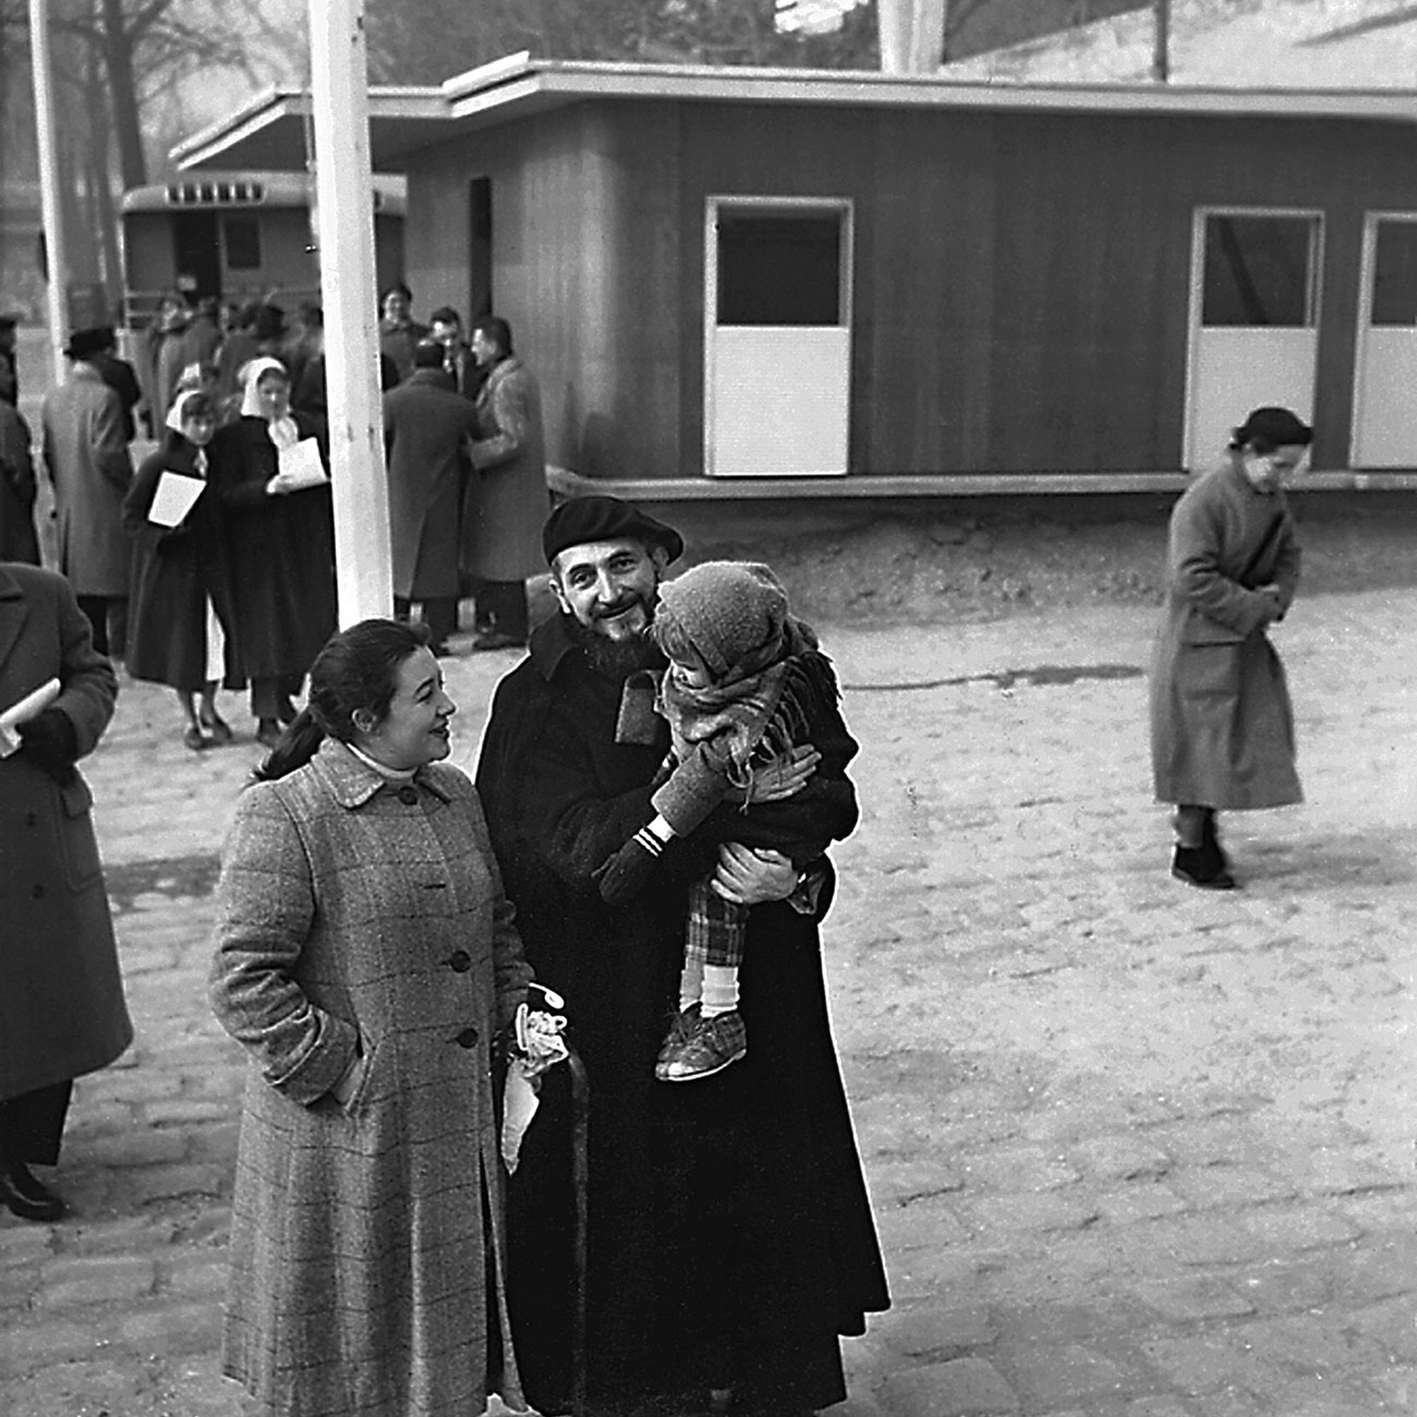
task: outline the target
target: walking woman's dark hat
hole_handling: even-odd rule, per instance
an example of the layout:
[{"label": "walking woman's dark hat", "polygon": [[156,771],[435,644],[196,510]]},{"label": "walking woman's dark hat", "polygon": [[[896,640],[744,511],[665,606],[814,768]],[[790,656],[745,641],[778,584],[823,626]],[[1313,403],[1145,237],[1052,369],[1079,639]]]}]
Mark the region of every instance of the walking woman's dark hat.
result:
[{"label": "walking woman's dark hat", "polygon": [[568,547],[627,538],[641,541],[648,546],[663,548],[671,564],[683,554],[684,541],[677,531],[645,513],[631,503],[607,495],[590,495],[569,499],[553,511],[543,527],[543,547],[548,563],[554,562],[557,555]]}]

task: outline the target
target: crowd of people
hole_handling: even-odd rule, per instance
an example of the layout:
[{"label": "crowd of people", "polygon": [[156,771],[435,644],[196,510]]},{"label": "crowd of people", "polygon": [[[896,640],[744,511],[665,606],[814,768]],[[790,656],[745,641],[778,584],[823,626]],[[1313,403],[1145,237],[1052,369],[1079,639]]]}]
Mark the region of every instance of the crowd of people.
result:
[{"label": "crowd of people", "polygon": [[[216,300],[163,299],[140,340],[135,366],[119,357],[112,328],[76,330],[65,347],[70,375],[42,401],[41,470],[51,481],[57,564],[75,591],[99,653],[124,662],[133,677],[173,687],[181,704],[183,742],[197,751],[232,741],[234,733],[218,707],[219,691],[248,688],[256,738],[271,747],[293,717],[311,662],[337,624],[322,313],[317,305],[302,305],[291,322],[274,303],[224,311]],[[548,506],[537,380],[514,353],[510,325],[490,315],[474,322],[466,337],[457,311],[440,306],[427,327],[411,318],[412,293],[401,282],[383,293],[379,326],[379,383],[383,392],[396,618],[410,618],[417,603],[437,654],[449,653],[462,597],[473,600],[473,650],[524,646],[528,631],[525,580],[538,570],[537,535]],[[34,515],[39,487],[30,451],[30,431],[18,411],[11,324],[0,320],[0,558],[36,564],[41,560]],[[131,445],[141,430],[158,445],[135,469]]]},{"label": "crowd of people", "polygon": [[[805,1417],[846,1397],[840,1343],[891,1301],[828,1018],[819,933],[836,881],[827,848],[855,828],[854,753],[832,666],[768,566],[711,561],[672,576],[685,544],[675,528],[612,496],[577,497],[537,516],[535,546],[558,610],[527,635],[523,562],[490,537],[481,567],[487,640],[529,650],[495,688],[474,781],[446,762],[456,707],[444,684],[436,636],[454,626],[468,480],[540,459],[539,401],[502,320],[478,320],[465,347],[454,311],[437,311],[438,341],[412,325],[402,289],[384,307],[390,479],[411,498],[393,520],[399,614],[334,631],[328,480],[320,475],[321,419],[292,402],[288,361],[256,347],[242,363],[233,417],[218,382],[178,371],[161,447],[121,489],[122,400],[101,374],[99,334],[70,340],[75,377],[44,409],[65,574],[0,564],[0,716],[9,708],[19,751],[0,750],[0,859],[0,897],[26,901],[22,948],[0,950],[0,1026],[22,1043],[0,1052],[0,1205],[31,1221],[59,1219],[64,1202],[29,1168],[56,1163],[72,1078],[110,1063],[132,1040],[78,759],[91,750],[113,710],[120,581],[85,551],[97,506],[115,504],[139,551],[126,644],[132,672],[179,689],[192,746],[228,735],[215,695],[248,678],[267,754],[241,798],[224,848],[209,998],[217,1018],[250,1055],[236,1175],[222,1366],[270,1417],[411,1417],[480,1412],[492,1391],[512,1408],[603,1417]],[[1239,883],[1218,838],[1217,812],[1297,801],[1292,710],[1266,627],[1288,613],[1298,579],[1297,536],[1281,489],[1313,435],[1288,409],[1262,408],[1236,428],[1224,464],[1186,491],[1171,516],[1168,604],[1151,678],[1154,795],[1176,807],[1171,873],[1191,887],[1231,890]],[[589,1109],[563,1067],[538,1075],[538,1117],[510,1150],[501,1083],[527,1054],[538,990],[590,1079]],[[83,453],[58,464],[50,424]],[[176,514],[169,477],[195,484]],[[507,497],[509,525],[532,509]]]}]

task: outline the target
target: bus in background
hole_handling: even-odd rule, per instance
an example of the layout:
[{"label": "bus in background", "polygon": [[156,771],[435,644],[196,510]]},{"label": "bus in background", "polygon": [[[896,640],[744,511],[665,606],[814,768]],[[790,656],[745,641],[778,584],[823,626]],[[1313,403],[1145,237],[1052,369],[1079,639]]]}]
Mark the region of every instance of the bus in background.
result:
[{"label": "bus in background", "polygon": [[[132,332],[147,326],[163,295],[177,290],[192,304],[208,296],[226,305],[268,300],[292,312],[303,302],[320,301],[320,276],[313,221],[313,179],[302,174],[247,172],[205,175],[135,188],[123,195],[121,213],[124,280],[123,327]],[[377,286],[380,290],[403,277],[404,177],[375,175],[373,183]]]}]

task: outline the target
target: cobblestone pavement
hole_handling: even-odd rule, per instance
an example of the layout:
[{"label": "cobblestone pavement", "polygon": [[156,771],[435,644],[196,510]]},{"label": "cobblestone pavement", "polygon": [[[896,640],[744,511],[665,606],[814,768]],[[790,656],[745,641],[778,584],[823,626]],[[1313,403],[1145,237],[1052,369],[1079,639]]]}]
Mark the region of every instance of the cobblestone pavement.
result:
[{"label": "cobblestone pavement", "polygon": [[[846,1346],[852,1395],[837,1417],[1369,1417],[1417,1411],[1417,1179],[1413,1169],[1415,933],[1417,591],[1302,599],[1279,635],[1298,706],[1306,806],[1223,821],[1245,890],[1226,896],[1190,891],[1167,877],[1165,813],[1148,801],[1143,676],[1156,613],[1115,607],[981,624],[828,633],[858,737],[863,826],[837,853],[843,884],[825,934],[836,1027],[897,1305]],[[257,756],[244,716],[239,744],[197,757],[181,747],[170,693],[125,681],[115,726],[88,765],[138,1039],[122,1064],[79,1083],[59,1179],[75,1214],[52,1228],[0,1218],[0,1414],[20,1417],[236,1417],[242,1406],[216,1358],[242,1059],[210,1017],[203,998],[217,849],[237,788]],[[450,687],[464,706],[457,760],[470,765],[489,689],[511,654],[449,660]]]}]

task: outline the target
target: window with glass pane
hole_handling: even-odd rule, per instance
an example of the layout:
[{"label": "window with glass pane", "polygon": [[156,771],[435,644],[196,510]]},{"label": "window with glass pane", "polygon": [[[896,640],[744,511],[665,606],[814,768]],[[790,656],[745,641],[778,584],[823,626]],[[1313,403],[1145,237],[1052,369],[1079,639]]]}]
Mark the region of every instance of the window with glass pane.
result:
[{"label": "window with glass pane", "polygon": [[1206,219],[1202,321],[1205,326],[1262,327],[1308,327],[1314,323],[1314,257],[1318,227],[1318,218],[1229,215],[1209,215]]},{"label": "window with glass pane", "polygon": [[1372,298],[1371,323],[1375,326],[1417,326],[1417,221],[1382,220],[1378,222]]},{"label": "window with glass pane", "polygon": [[734,326],[772,325],[833,326],[840,325],[841,241],[840,213],[749,213],[720,210],[718,217],[718,324]]},{"label": "window with glass pane", "polygon": [[254,216],[228,216],[223,223],[223,236],[227,268],[231,270],[252,270],[261,267],[261,250],[259,220]]}]

